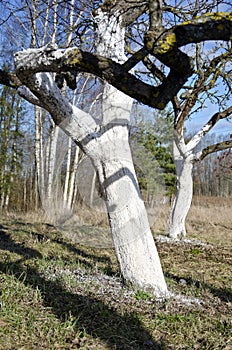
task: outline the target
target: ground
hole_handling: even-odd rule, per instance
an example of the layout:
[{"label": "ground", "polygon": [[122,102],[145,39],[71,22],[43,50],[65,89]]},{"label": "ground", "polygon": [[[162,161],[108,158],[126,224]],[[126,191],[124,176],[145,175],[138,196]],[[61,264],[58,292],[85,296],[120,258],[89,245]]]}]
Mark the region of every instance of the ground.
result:
[{"label": "ground", "polygon": [[167,208],[157,213],[157,219],[153,229],[159,253],[169,289],[173,293],[173,297],[161,300],[146,292],[134,289],[123,284],[112,248],[87,246],[70,238],[63,232],[49,223],[40,222],[31,217],[13,214],[0,218],[0,349],[32,350],[49,349],[122,349],[140,350],[145,349],[189,349],[230,350],[232,346],[231,328],[232,324],[231,316],[232,296],[231,255],[232,220],[229,205],[232,199],[195,198],[187,220],[188,242],[162,242],[157,236],[165,233],[165,226],[167,219]]}]

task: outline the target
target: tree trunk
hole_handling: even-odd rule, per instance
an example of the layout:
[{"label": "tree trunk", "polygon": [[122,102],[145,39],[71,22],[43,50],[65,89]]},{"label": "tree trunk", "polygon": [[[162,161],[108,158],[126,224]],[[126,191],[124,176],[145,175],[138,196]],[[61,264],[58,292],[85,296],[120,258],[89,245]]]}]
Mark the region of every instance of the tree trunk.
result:
[{"label": "tree trunk", "polygon": [[[36,181],[35,191],[39,191],[41,202],[45,197],[45,185],[44,181],[45,177],[44,172],[44,165],[43,144],[43,133],[42,110],[37,106],[36,105],[34,110],[35,120],[35,155],[36,175],[37,178]],[[38,207],[38,201],[37,199],[36,208],[37,209]],[[38,189],[37,187],[38,184]]]},{"label": "tree trunk", "polygon": [[167,293],[167,288],[164,278],[158,254],[150,229],[146,211],[140,192],[133,164],[128,139],[128,127],[125,125],[118,125],[116,124],[96,140],[96,146],[98,157],[92,160],[98,172],[100,184],[104,195],[107,208],[112,235],[116,253],[124,279],[141,288],[150,290],[158,295],[162,295]]},{"label": "tree trunk", "polygon": [[67,202],[67,207],[70,211],[72,209],[75,199],[75,184],[77,171],[78,167],[79,159],[79,150],[80,150],[78,146],[76,146],[75,149],[75,153],[73,163],[73,168],[71,173],[70,176],[69,190]]},{"label": "tree trunk", "polygon": [[55,168],[56,165],[57,151],[58,136],[59,130],[58,126],[52,124],[52,128],[51,133],[49,139],[49,155],[48,162],[47,175],[46,173],[47,179],[46,200],[48,204],[48,206],[50,206],[55,203],[54,202],[54,177],[56,169]]},{"label": "tree trunk", "polygon": [[169,221],[169,236],[175,239],[179,237],[185,237],[186,235],[185,220],[191,205],[193,193],[193,185],[192,174],[193,164],[192,157],[191,153],[187,156],[182,155],[174,142],[174,161],[176,166],[177,180],[177,188],[175,198],[173,204]]},{"label": "tree trunk", "polygon": [[[89,114],[70,104],[62,94],[49,74],[42,73],[26,77],[20,76],[31,90],[43,105],[51,114],[54,120],[81,148],[84,153],[89,156],[97,171],[107,207],[110,225],[116,253],[124,279],[141,288],[150,290],[160,297],[167,294],[167,288],[159,258],[149,225],[145,207],[139,189],[131,155],[128,139],[128,126],[133,100],[129,97],[108,84],[105,84],[102,101],[102,119],[100,124]],[[98,33],[99,51],[106,50],[109,55],[112,50],[114,58],[121,62],[125,60],[124,51],[124,29],[117,17],[113,17],[111,22],[104,13],[100,12]],[[28,91],[26,98],[30,100],[31,96]]]},{"label": "tree trunk", "polygon": [[72,141],[70,137],[68,140],[67,161],[66,163],[65,180],[64,184],[63,199],[63,208],[67,208],[67,202],[69,187],[70,176],[71,168],[71,157],[72,145]]}]

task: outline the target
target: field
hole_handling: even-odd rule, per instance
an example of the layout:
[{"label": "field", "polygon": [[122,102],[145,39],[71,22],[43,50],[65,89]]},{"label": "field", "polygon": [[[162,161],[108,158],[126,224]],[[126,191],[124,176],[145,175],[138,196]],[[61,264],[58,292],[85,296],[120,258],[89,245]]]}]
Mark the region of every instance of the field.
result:
[{"label": "field", "polygon": [[[49,223],[42,222],[36,215],[24,216],[9,214],[0,218],[0,350],[17,350],[94,349],[98,350],[113,349],[150,350],[187,349],[232,350],[232,288],[231,255],[232,222],[231,207],[232,199],[214,198],[195,198],[187,220],[188,242],[162,242],[156,237],[165,233],[168,216],[168,207],[163,207],[156,215],[156,220],[152,227],[169,289],[174,296],[165,300],[157,300],[149,293],[123,285],[112,247],[97,247],[92,244],[86,245],[86,239],[77,241]],[[107,227],[104,216],[97,215],[91,220],[96,225]]]}]

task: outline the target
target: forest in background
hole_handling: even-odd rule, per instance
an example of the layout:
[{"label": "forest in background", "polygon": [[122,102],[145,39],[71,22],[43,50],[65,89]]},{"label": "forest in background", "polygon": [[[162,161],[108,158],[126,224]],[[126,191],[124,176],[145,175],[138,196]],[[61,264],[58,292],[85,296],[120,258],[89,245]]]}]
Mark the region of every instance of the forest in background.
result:
[{"label": "forest in background", "polygon": [[[26,212],[46,208],[46,201],[52,199],[53,203],[68,210],[72,207],[83,202],[91,206],[99,196],[99,192],[96,175],[93,168],[75,144],[60,130],[56,127],[47,113],[30,106],[14,91],[7,87],[2,87],[0,93],[0,211],[9,211]],[[143,110],[137,106],[134,110],[134,124],[131,128],[131,142],[134,153],[135,164],[139,182],[143,192],[145,201],[151,202],[160,195],[158,188],[162,187],[162,195],[167,197],[175,193],[175,168],[172,158],[172,120],[162,112],[153,113],[153,117],[145,118],[142,114]],[[199,196],[232,196],[232,153],[230,149],[208,155],[200,162],[196,162],[193,169],[194,193]],[[223,140],[223,135],[210,134],[204,141],[204,147],[210,144],[219,142]]]},{"label": "forest in background", "polygon": [[[1,86],[0,95],[0,211],[33,211],[42,208],[48,211],[52,207],[58,214],[61,210],[68,213],[76,204],[83,202],[92,206],[95,196],[97,201],[99,197],[96,175],[78,147],[54,124],[48,113],[41,109],[28,104],[12,89],[6,86]],[[74,0],[61,3],[54,1],[33,1],[29,3],[22,1],[1,1],[1,66],[10,71],[13,65],[13,53],[24,47],[39,47],[53,40],[62,48],[77,45],[85,50],[94,47],[93,24],[91,13],[102,1],[83,2]],[[153,204],[155,195],[167,197],[175,193],[175,168],[172,158],[172,134],[173,120],[168,109],[163,112],[152,113],[147,123],[141,115],[146,114],[141,106],[139,112],[135,105],[134,112],[134,124],[131,129],[131,137],[135,152],[135,164],[138,177],[145,201]],[[194,194],[208,196],[231,196],[231,150],[225,150],[208,156],[193,165]],[[99,112],[99,101],[101,94],[101,84],[93,77],[83,73],[78,75],[77,88],[73,93],[64,86],[63,90],[75,104],[97,116]],[[220,85],[220,78],[223,83],[229,82],[227,71],[220,71],[223,64],[215,72],[215,81],[211,81],[203,98],[198,100],[197,109],[202,109],[206,97],[216,104],[222,96],[221,106],[225,106],[229,97],[226,86]],[[178,22],[178,12],[191,15],[197,8],[197,2],[189,7],[183,2],[177,12],[169,10],[167,5],[165,21],[171,25]],[[227,2],[201,3],[201,10],[205,8],[205,11],[227,9]],[[132,25],[127,32],[127,47],[134,50],[137,46]],[[224,141],[223,135],[209,135],[203,142],[203,148],[208,144]],[[137,36],[142,34],[146,25],[146,20],[143,15],[136,24]],[[197,64],[204,59],[203,49],[198,45],[196,51]],[[56,76],[57,84],[62,85],[64,77]],[[220,44],[209,52],[213,56],[220,48]],[[184,102],[188,96],[189,87],[186,86],[187,92],[182,97]],[[70,76],[67,82],[72,88],[72,81]],[[164,71],[155,78],[161,78]],[[152,63],[147,59],[146,66]],[[86,182],[85,189],[82,182]]]}]

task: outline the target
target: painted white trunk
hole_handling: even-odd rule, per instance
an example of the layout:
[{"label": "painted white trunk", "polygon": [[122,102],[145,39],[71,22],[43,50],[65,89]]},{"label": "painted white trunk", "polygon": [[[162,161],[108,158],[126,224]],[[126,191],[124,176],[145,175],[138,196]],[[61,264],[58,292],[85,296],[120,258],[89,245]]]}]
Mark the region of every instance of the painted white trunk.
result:
[{"label": "painted white trunk", "polygon": [[82,145],[82,149],[91,159],[99,174],[100,182],[104,192],[115,249],[124,279],[145,289],[153,290],[158,295],[167,294],[167,288],[156,248],[150,229],[145,207],[139,190],[129,147],[128,136],[128,123],[132,102],[123,94],[115,91],[116,100],[107,106],[107,99],[105,99],[105,105],[103,109],[107,115],[111,114],[116,122],[98,126],[90,115],[69,104],[48,75],[44,74],[34,76],[29,82],[32,90],[36,79],[36,93],[54,117],[58,116],[65,116],[60,126],[66,133]]},{"label": "painted white trunk", "polygon": [[117,257],[124,279],[141,288],[149,290],[158,295],[162,295],[167,294],[167,287],[164,278],[159,258],[152,234],[150,229],[146,211],[140,192],[132,160],[128,139],[128,129],[126,125],[115,125],[103,134],[95,143],[95,148],[99,157],[92,160],[99,174],[99,179],[105,198],[113,240]]},{"label": "painted white trunk", "polygon": [[175,239],[179,237],[185,237],[186,235],[185,220],[191,205],[193,193],[192,169],[193,167],[192,154],[188,154],[187,156],[181,155],[176,145],[174,143],[174,161],[176,166],[177,180],[177,189],[175,198],[173,204],[169,222],[169,236]]},{"label": "painted white trunk", "polygon": [[[100,183],[104,194],[116,253],[124,279],[141,288],[150,290],[159,296],[167,294],[167,288],[156,247],[150,229],[146,211],[139,189],[131,155],[128,139],[128,126],[133,100],[126,95],[105,83],[102,104],[102,122],[99,126],[91,115],[70,104],[60,92],[50,74],[37,74],[27,78],[26,82],[31,91],[35,96],[25,91],[20,90],[28,100],[37,98],[51,114],[61,128],[81,146],[83,152],[90,157],[98,173]],[[124,29],[121,25],[119,17],[108,18],[105,13],[99,12],[98,35],[99,53],[106,54],[120,62],[125,61],[124,48]],[[16,61],[23,59],[24,54],[16,55]]]}]

